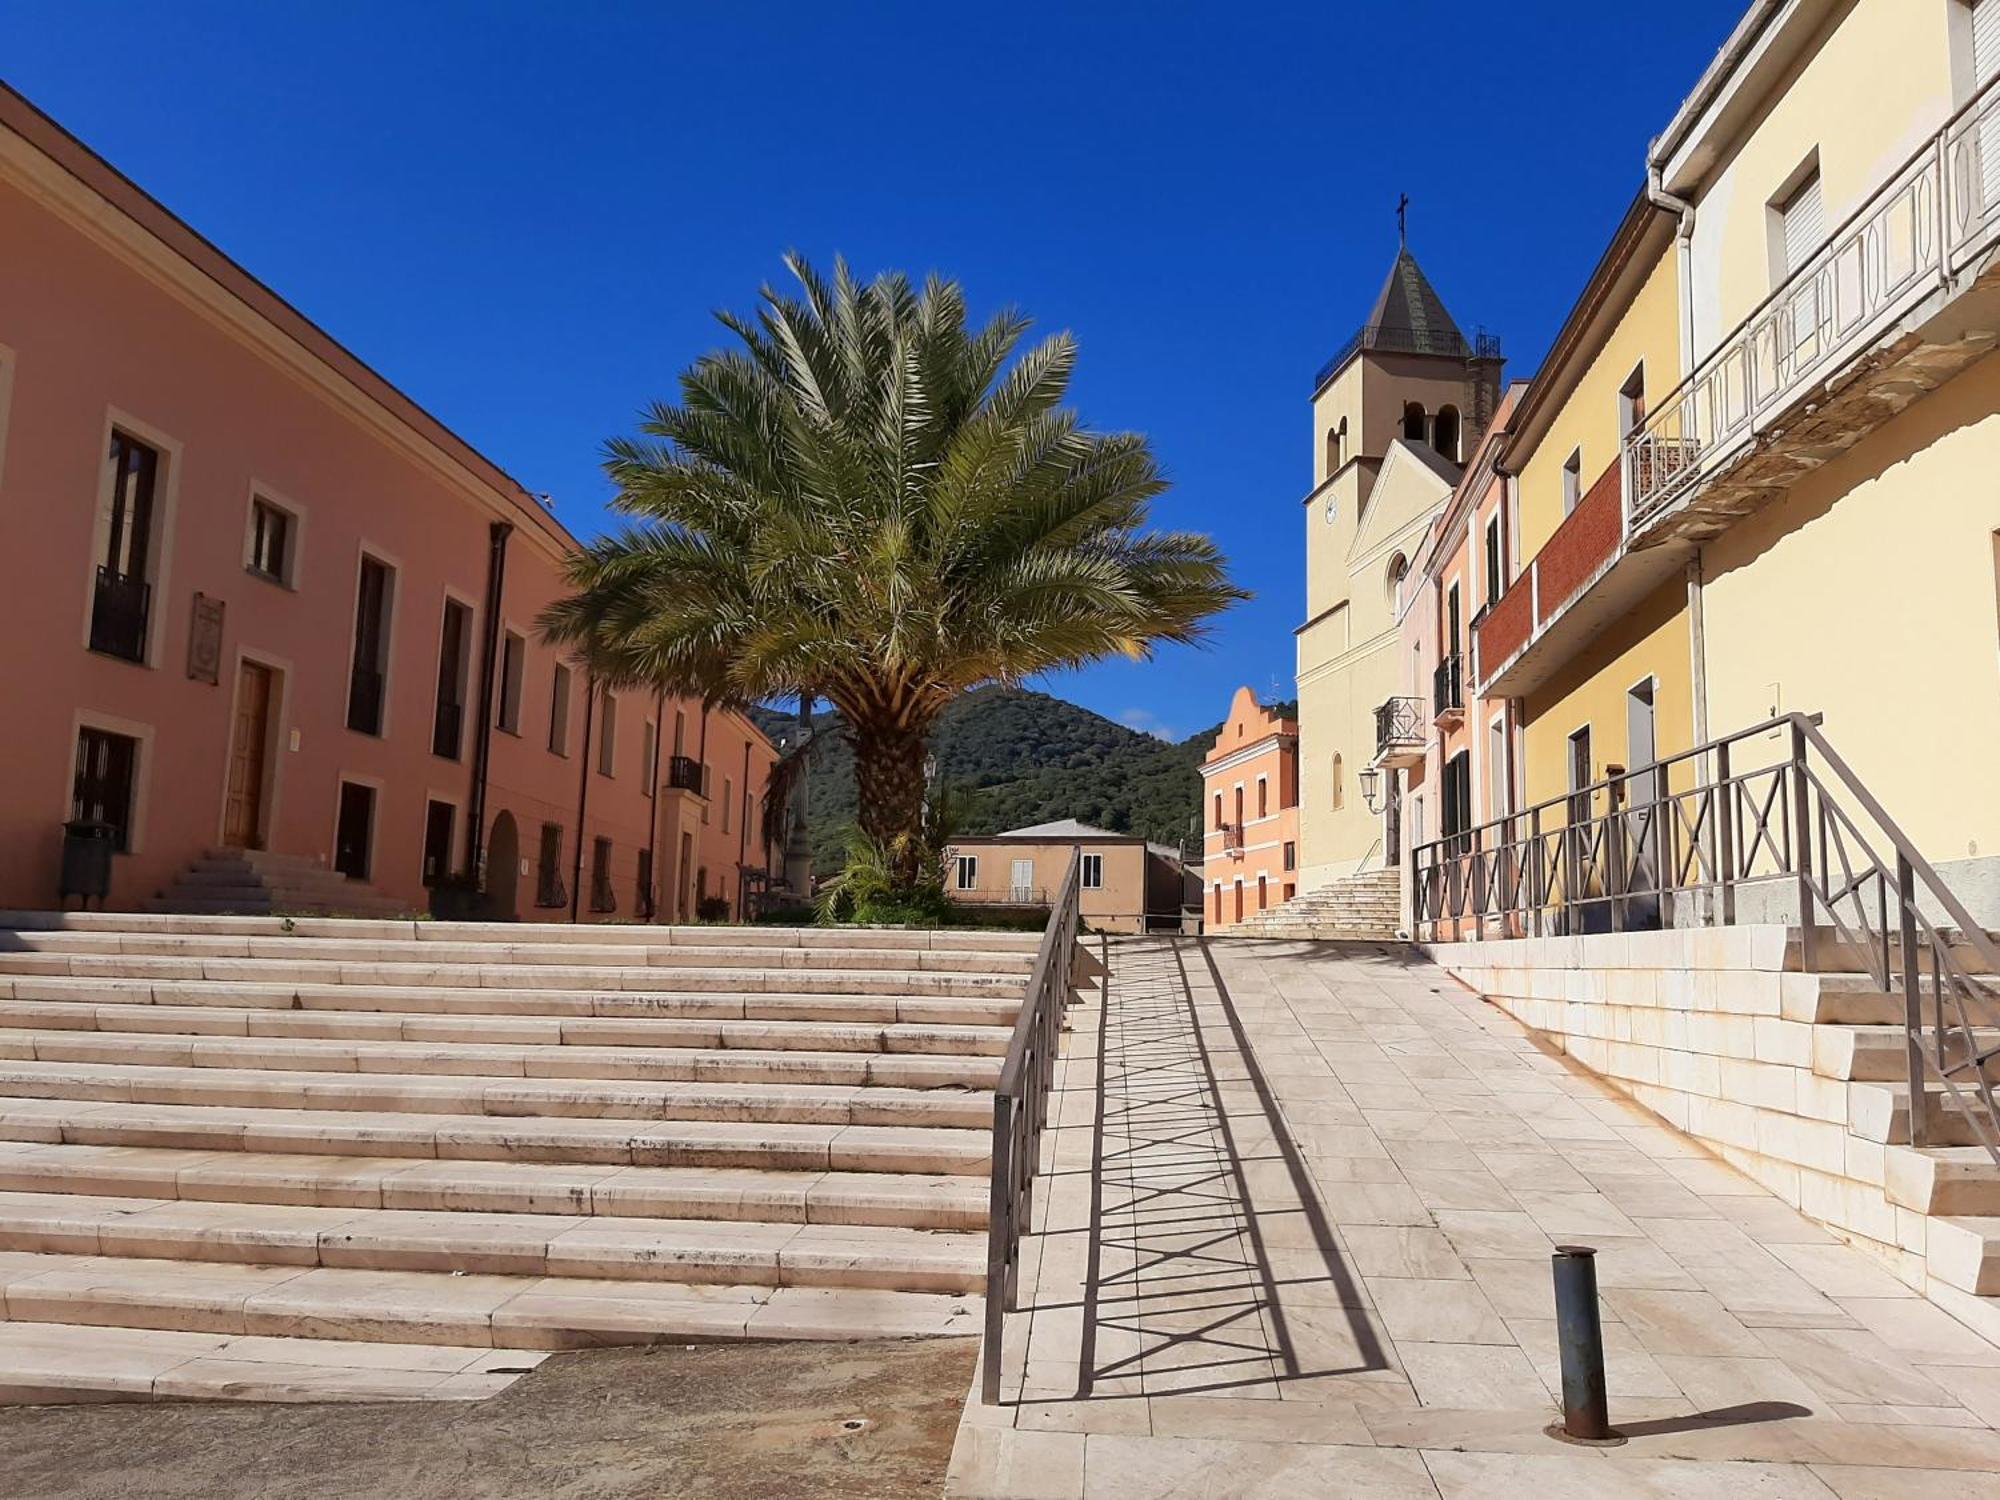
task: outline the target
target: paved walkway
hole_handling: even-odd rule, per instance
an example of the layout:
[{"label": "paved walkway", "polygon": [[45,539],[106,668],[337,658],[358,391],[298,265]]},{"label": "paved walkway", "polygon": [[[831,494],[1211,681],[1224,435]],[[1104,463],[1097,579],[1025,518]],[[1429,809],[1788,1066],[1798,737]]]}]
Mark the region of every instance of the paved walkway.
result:
[{"label": "paved walkway", "polygon": [[[1022,1313],[1009,1320],[1002,1406],[967,1406],[948,1496],[1112,1500],[1241,1496],[1578,1500],[1603,1496],[1793,1500],[2000,1497],[2000,1350],[1610,1089],[1536,1049],[1522,1028],[1403,946],[1140,938],[1114,946],[1108,1000],[1080,1007],[1059,1084],[1053,1167],[1024,1258]],[[1582,1450],[1546,1436],[1559,1386],[1548,1259],[1556,1241],[1598,1246],[1613,1420],[1632,1440],[1615,1450]]]}]

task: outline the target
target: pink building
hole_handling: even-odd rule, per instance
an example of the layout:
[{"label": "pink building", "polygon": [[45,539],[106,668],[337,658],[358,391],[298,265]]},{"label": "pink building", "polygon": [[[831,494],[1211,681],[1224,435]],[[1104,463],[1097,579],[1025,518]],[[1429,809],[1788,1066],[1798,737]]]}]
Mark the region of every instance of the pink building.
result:
[{"label": "pink building", "polygon": [[1207,890],[1205,918],[1208,931],[1224,929],[1292,899],[1298,891],[1298,725],[1295,719],[1284,718],[1261,706],[1247,685],[1235,693],[1230,712],[1202,766],[1205,835],[1202,880]]},{"label": "pink building", "polygon": [[746,872],[770,867],[759,803],[774,749],[744,717],[646,693],[602,693],[535,636],[536,614],[562,591],[561,564],[576,543],[547,509],[493,464],[20,97],[0,85],[0,638],[4,638],[5,782],[0,787],[0,907],[55,903],[64,822],[86,816],[112,824],[117,845],[110,906],[135,907],[154,899],[203,850],[234,846],[308,856],[413,907],[439,879],[479,870],[490,916],[684,919],[712,897],[738,912]]}]

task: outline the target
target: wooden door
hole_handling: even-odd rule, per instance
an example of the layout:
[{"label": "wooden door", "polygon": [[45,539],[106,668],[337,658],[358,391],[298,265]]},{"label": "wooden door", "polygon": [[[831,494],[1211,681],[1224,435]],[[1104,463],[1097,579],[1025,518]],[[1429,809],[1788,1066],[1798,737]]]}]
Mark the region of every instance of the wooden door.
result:
[{"label": "wooden door", "polygon": [[223,841],[227,846],[257,849],[265,846],[264,795],[268,752],[273,673],[268,667],[248,660],[239,663],[235,716],[232,731]]}]

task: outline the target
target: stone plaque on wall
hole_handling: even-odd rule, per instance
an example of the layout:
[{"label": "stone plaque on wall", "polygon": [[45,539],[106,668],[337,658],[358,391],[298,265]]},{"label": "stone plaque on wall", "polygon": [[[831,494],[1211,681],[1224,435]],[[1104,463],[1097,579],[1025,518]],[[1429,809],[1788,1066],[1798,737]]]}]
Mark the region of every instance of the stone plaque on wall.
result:
[{"label": "stone plaque on wall", "polygon": [[188,653],[187,675],[191,679],[215,685],[219,683],[225,602],[197,592],[193,597]]}]

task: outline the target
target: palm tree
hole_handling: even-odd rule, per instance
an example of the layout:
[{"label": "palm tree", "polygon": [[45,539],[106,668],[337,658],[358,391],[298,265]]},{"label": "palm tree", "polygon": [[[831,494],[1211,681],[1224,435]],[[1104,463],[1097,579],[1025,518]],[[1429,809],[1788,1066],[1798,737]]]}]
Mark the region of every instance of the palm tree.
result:
[{"label": "palm tree", "polygon": [[680,378],[680,403],[655,403],[640,420],[640,435],[608,442],[605,462],[628,526],[587,546],[568,567],[575,593],[547,609],[541,623],[551,639],[580,648],[603,677],[739,705],[795,696],[833,704],[855,752],[862,833],[898,853],[900,881],[915,877],[927,737],[943,707],[969,689],[1119,656],[1145,659],[1157,643],[1200,640],[1207,617],[1247,595],[1229,582],[1221,555],[1205,535],[1144,531],[1148,503],[1167,487],[1142,435],[1092,432],[1061,404],[1076,363],[1076,341],[1064,332],[1016,355],[1030,322],[1012,309],[973,330],[960,285],[932,276],[919,291],[900,273],[860,285],[840,261],[830,283],[799,256],[786,257],[803,297],[764,288],[755,319],[718,314],[742,345],[702,356]]}]

